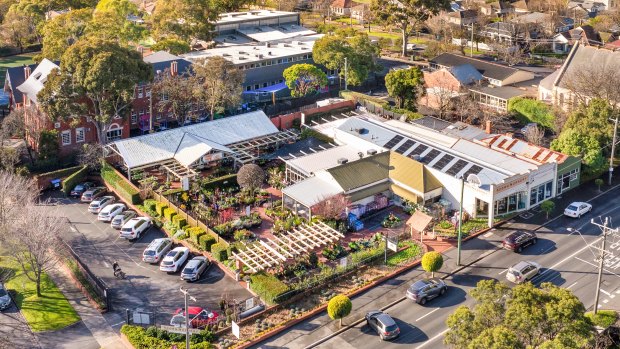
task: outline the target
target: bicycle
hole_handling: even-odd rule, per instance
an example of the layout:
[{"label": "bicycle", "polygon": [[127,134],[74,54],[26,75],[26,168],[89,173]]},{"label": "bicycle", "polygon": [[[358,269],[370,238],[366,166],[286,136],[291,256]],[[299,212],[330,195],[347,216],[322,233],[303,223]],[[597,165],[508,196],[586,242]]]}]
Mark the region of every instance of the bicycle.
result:
[{"label": "bicycle", "polygon": [[117,279],[121,279],[122,280],[126,278],[126,274],[122,270],[118,269],[114,271],[114,275]]}]

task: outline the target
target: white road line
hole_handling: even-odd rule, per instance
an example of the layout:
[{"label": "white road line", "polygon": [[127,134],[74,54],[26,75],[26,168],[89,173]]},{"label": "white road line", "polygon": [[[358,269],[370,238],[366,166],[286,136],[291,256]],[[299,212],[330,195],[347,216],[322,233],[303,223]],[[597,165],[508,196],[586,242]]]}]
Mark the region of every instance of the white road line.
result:
[{"label": "white road line", "polygon": [[507,269],[504,270],[497,274],[500,275],[501,275],[507,272],[509,270]]},{"label": "white road line", "polygon": [[115,327],[121,325],[125,323],[125,321],[121,321],[121,322],[114,324],[111,325],[111,327]]},{"label": "white road line", "polygon": [[610,301],[608,299],[604,299],[603,302],[603,303],[607,303]]},{"label": "white road line", "polygon": [[608,292],[601,288],[599,288],[600,291],[605,294],[609,296],[611,296],[611,293]]},{"label": "white road line", "polygon": [[70,229],[73,233],[77,233],[78,232],[76,228],[74,226],[70,225]]},{"label": "white road line", "polygon": [[440,309],[441,308],[437,308],[433,310],[426,314],[415,320],[416,322],[419,321],[424,318],[431,314]]},{"label": "white road line", "polygon": [[110,268],[110,264],[108,263],[104,260],[103,263],[105,267],[106,268]]},{"label": "white road line", "polygon": [[602,239],[602,237],[600,238],[590,244],[587,245],[570,255],[552,266],[549,267],[543,272],[533,279],[540,277],[554,269],[561,264],[562,264],[571,258],[572,258],[583,251],[588,248]]},{"label": "white road line", "polygon": [[[585,263],[595,267],[598,268],[598,265],[595,264],[588,261],[582,259],[578,257],[575,257],[575,259],[577,259]],[[608,273],[612,274],[618,277],[620,277],[620,275],[614,272],[610,271],[609,270],[604,268],[603,270]]]},{"label": "white road line", "polygon": [[575,282],[567,287],[566,288],[566,289],[570,289],[578,283],[579,282]]},{"label": "white road line", "polygon": [[448,329],[446,329],[434,337],[428,340],[424,343],[417,347],[415,348],[418,349],[425,347],[428,344],[432,342],[438,338],[442,336],[447,332],[450,330]]},{"label": "white road line", "polygon": [[485,234],[484,233],[483,237],[489,237],[493,235],[493,232],[489,232]]}]

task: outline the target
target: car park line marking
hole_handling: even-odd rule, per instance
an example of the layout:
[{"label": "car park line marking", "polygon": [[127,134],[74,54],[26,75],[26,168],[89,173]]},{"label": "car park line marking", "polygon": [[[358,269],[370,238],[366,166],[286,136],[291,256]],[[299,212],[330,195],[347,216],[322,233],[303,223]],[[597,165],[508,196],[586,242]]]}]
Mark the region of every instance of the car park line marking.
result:
[{"label": "car park line marking", "polygon": [[415,348],[418,349],[425,347],[428,344],[432,342],[438,338],[442,336],[447,332],[449,331],[449,327],[448,329],[446,329],[434,337],[428,340],[424,343],[417,347]]},{"label": "car park line marking", "polygon": [[604,299],[603,302],[603,303],[607,303],[610,301],[608,299]]},{"label": "car park line marking", "polygon": [[[121,325],[125,323],[125,321],[121,321],[121,322],[114,324],[110,325],[111,327],[115,327]],[[190,314],[191,316],[191,313]]]},{"label": "car park line marking", "polygon": [[416,322],[419,321],[424,318],[431,314],[440,309],[441,308],[435,308],[435,309],[431,311],[426,314],[415,320]]},{"label": "car park line marking", "polygon": [[104,260],[102,261],[105,268],[109,268],[111,267],[109,263],[108,263]]},{"label": "car park line marking", "polygon": [[570,289],[578,283],[579,282],[575,282],[567,287],[566,288],[566,289]]}]

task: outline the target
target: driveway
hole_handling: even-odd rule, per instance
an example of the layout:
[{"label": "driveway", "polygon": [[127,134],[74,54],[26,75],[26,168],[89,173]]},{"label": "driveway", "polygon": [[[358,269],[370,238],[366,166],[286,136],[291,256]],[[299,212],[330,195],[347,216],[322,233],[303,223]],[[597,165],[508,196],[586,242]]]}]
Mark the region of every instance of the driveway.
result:
[{"label": "driveway", "polygon": [[0,312],[0,347],[13,348],[17,348],[32,349],[41,347],[32,333],[25,320],[13,302],[10,308]]},{"label": "driveway", "polygon": [[[117,230],[111,228],[109,224],[97,221],[96,215],[87,212],[87,205],[75,199],[63,198],[58,200],[57,205],[70,222],[70,230],[64,238],[91,270],[98,277],[110,288],[112,296],[112,312],[106,315],[106,319],[115,329],[121,326],[125,319],[126,309],[142,309],[155,313],[159,324],[168,324],[173,312],[178,308],[183,306],[183,294],[178,291],[180,287],[188,288],[190,294],[198,300],[189,304],[212,310],[219,310],[219,302],[222,297],[232,300],[244,300],[251,297],[251,293],[242,287],[215,265],[206,272],[199,281],[190,284],[180,280],[179,273],[169,274],[159,271],[158,266],[145,263],[141,260],[143,250],[155,239],[167,236],[159,229],[153,227],[137,241],[133,242],[120,238]],[[116,260],[127,276],[124,280],[116,279],[113,275],[112,264]]]}]

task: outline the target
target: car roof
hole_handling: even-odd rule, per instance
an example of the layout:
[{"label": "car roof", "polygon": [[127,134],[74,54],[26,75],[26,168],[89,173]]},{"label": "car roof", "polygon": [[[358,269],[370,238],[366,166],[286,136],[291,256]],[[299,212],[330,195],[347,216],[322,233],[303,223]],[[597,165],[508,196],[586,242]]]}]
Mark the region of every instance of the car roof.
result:
[{"label": "car roof", "polygon": [[187,267],[194,267],[200,264],[200,263],[204,261],[205,260],[197,259],[194,258],[188,262],[186,266]]},{"label": "car roof", "polygon": [[415,282],[411,285],[411,289],[412,288],[416,289],[424,287],[432,283],[426,279],[422,279],[424,280],[419,280]]},{"label": "car roof", "polygon": [[385,313],[381,313],[376,316],[377,320],[379,321],[386,326],[396,325],[394,324],[396,324],[394,320],[389,315]]},{"label": "car roof", "polygon": [[517,270],[519,271],[523,269],[527,266],[532,265],[532,263],[528,261],[520,261],[520,262],[512,266],[511,269]]},{"label": "car roof", "polygon": [[183,251],[190,250],[186,247],[182,246],[177,246],[179,247],[175,247],[172,251],[180,251],[185,252]]},{"label": "car roof", "polygon": [[586,204],[585,202],[577,201],[575,202],[573,202],[568,206],[573,205],[577,205]]},{"label": "car roof", "polygon": [[522,230],[517,230],[505,237],[507,238],[504,239],[510,239],[518,237],[524,235],[530,235],[534,233],[528,231]]}]

